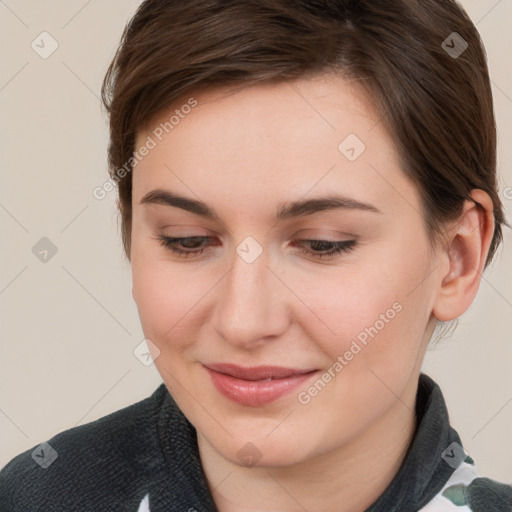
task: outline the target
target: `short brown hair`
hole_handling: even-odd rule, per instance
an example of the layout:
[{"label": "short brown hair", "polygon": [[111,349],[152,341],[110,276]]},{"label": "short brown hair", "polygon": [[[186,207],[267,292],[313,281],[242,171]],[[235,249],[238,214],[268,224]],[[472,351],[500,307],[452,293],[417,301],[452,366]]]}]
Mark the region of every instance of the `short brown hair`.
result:
[{"label": "short brown hair", "polygon": [[[125,171],[134,151],[137,132],[182,96],[215,86],[289,80],[332,71],[361,81],[379,109],[382,121],[396,144],[403,171],[414,180],[421,192],[425,225],[431,241],[437,240],[444,223],[457,220],[471,191],[476,188],[488,193],[494,204],[495,228],[485,267],[489,264],[502,239],[502,223],[507,226],[498,190],[496,171],[496,127],[486,53],[478,31],[461,5],[453,0],[211,0],[145,0],[124,29],[119,47],[103,81],[102,100],[110,118],[109,173],[118,186],[123,242],[126,257],[130,260],[132,207],[132,173]],[[454,55],[450,48],[462,49],[461,55]],[[122,179],[115,173],[123,167]]]}]

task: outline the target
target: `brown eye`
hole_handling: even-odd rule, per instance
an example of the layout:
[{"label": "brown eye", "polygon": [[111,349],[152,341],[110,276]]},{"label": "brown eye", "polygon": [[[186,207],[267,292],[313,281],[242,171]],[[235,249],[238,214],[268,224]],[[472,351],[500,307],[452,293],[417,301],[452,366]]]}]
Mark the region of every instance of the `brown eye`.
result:
[{"label": "brown eye", "polygon": [[[204,243],[212,238],[205,236],[183,237],[171,237],[160,234],[157,238],[164,247],[179,256],[184,257],[196,256],[202,254],[208,247]],[[322,240],[312,239],[305,239],[297,241],[302,244],[308,244],[310,248],[300,247],[302,253],[319,259],[333,257],[342,253],[347,253],[354,249],[356,242],[355,240],[341,241]]]},{"label": "brown eye", "polygon": [[[206,247],[200,245],[212,237],[205,236],[183,237],[170,237],[163,235],[159,235],[157,238],[164,247],[174,253],[182,257],[198,255],[204,252]],[[183,248],[179,248],[180,244]]]},{"label": "brown eye", "polygon": [[355,240],[341,241],[306,239],[298,241],[311,245],[310,246],[313,250],[302,247],[301,252],[307,255],[319,258],[326,258],[334,256],[341,253],[347,253],[354,249],[356,242]]}]

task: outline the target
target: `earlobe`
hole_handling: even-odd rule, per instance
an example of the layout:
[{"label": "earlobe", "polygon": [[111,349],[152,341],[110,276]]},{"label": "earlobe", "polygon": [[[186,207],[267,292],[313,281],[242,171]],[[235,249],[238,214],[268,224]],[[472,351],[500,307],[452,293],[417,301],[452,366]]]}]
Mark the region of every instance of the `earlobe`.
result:
[{"label": "earlobe", "polygon": [[488,194],[481,190],[476,189],[470,194],[474,201],[469,200],[465,202],[464,209],[459,220],[450,232],[448,248],[443,250],[443,257],[447,259],[447,262],[439,275],[440,280],[436,299],[433,310],[433,314],[439,321],[449,321],[458,317],[468,310],[476,295],[494,231],[493,203]]}]

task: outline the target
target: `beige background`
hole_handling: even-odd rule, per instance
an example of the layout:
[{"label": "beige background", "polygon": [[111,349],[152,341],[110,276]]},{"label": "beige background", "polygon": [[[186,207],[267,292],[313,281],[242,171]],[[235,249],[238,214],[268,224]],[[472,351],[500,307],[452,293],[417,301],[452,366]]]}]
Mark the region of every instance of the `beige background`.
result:
[{"label": "beige background", "polygon": [[[100,109],[100,86],[125,24],[139,4],[139,0],[78,1],[0,0],[1,67],[0,72],[0,156],[1,160],[0,221],[3,248],[0,269],[0,304],[2,328],[0,368],[0,467],[18,453],[39,444],[64,429],[83,424],[146,397],[162,382],[154,366],[144,366],[132,353],[143,337],[132,295],[130,267],[123,259],[113,191],[102,202],[94,198],[91,191],[106,180],[107,118]],[[512,483],[512,347],[509,322],[512,315],[512,235],[505,230],[505,242],[494,263],[484,275],[478,296],[469,311],[461,317],[454,335],[428,354],[423,369],[439,383],[445,396],[453,425],[458,431],[467,450],[477,462],[481,475]],[[512,51],[512,0],[466,0],[462,2],[482,35],[489,57],[499,135],[500,188],[509,220],[512,216],[512,177]],[[42,59],[31,47],[32,42],[42,31],[48,31],[60,46],[48,59]],[[42,237],[48,237],[59,250],[46,264],[38,261],[31,249]]]}]

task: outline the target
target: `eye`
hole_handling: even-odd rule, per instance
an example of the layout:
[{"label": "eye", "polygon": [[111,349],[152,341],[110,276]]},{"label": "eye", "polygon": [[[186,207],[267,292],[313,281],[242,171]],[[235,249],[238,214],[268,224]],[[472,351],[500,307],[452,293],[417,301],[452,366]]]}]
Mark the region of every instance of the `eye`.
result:
[{"label": "eye", "polygon": [[[341,253],[347,253],[354,249],[356,242],[355,240],[337,241],[309,239],[298,240],[307,244],[311,244],[310,247],[318,249],[325,252],[317,252],[317,251],[305,248],[301,248],[301,252],[304,254],[319,258],[327,258],[335,256]],[[331,250],[327,248],[331,246]]]},{"label": "eye", "polygon": [[[198,255],[204,252],[205,247],[200,246],[198,251],[197,246],[198,242],[201,243],[211,238],[207,236],[181,237],[170,237],[163,235],[159,235],[157,238],[164,247],[174,253],[182,257],[186,257]],[[178,244],[185,247],[185,249],[181,249]]]},{"label": "eye", "polygon": [[[202,254],[208,248],[202,244],[213,237],[204,236],[184,237],[170,237],[163,235],[158,235],[157,238],[164,247],[180,257],[189,257]],[[299,252],[319,259],[332,257],[342,253],[348,253],[355,247],[356,241],[354,240],[339,241],[308,239],[302,239],[297,242],[309,244],[313,250],[302,247]]]}]

